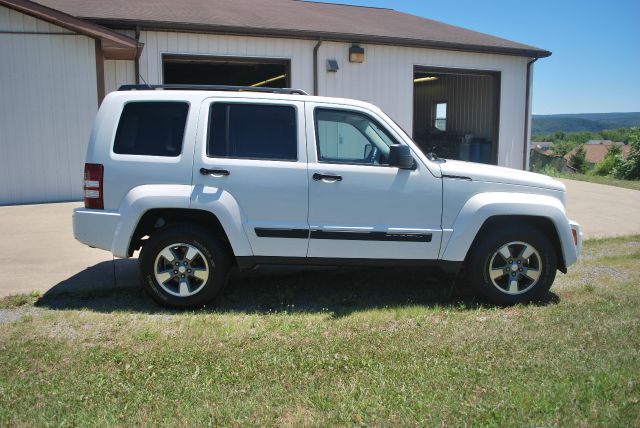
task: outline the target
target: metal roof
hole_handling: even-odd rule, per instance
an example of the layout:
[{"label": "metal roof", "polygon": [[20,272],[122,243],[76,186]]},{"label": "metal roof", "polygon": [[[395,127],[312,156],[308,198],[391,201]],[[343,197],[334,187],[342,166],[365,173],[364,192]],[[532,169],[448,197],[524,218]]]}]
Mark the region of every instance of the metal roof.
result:
[{"label": "metal roof", "polygon": [[545,57],[551,55],[550,51],[389,9],[293,0],[64,0],[37,0],[41,4],[59,10],[78,18],[82,18],[113,28],[125,28],[158,29],[199,32],[310,39],[382,44],[504,54],[531,57]]}]

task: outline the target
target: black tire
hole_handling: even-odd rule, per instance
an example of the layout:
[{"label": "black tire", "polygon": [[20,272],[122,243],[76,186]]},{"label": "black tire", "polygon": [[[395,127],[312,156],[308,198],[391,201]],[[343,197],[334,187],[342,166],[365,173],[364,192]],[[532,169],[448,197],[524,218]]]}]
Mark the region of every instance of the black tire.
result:
[{"label": "black tire", "polygon": [[[195,225],[177,224],[168,226],[154,233],[144,244],[139,257],[142,286],[153,300],[166,307],[183,309],[203,307],[219,296],[226,285],[230,264],[230,259],[226,245],[202,227]],[[198,264],[203,268],[198,270],[208,269],[205,279],[188,276],[185,281],[191,281],[195,284],[187,289],[192,295],[179,296],[171,293],[180,293],[179,273],[173,278],[160,284],[156,277],[156,268],[162,263],[167,265],[167,258],[161,258],[161,252],[171,246],[174,256],[190,246],[200,252],[195,258],[194,265]],[[187,261],[185,254],[184,259],[173,259]],[[185,244],[182,247],[173,244]]]},{"label": "black tire", "polygon": [[[554,247],[547,236],[535,227],[526,225],[518,226],[509,225],[502,228],[494,228],[481,236],[471,250],[467,265],[467,278],[474,291],[493,303],[500,305],[510,305],[540,300],[546,296],[555,278],[557,267],[557,257]],[[518,253],[523,251],[524,247],[518,243],[524,243],[534,248],[536,252],[527,259],[518,257]],[[513,254],[511,264],[496,252],[506,246],[508,253]],[[491,280],[490,268],[499,275],[498,267],[505,271],[504,275]],[[535,276],[536,273],[540,273],[536,281],[526,275]],[[512,281],[516,282],[515,286],[511,288]],[[519,272],[521,267],[525,273]]]}]

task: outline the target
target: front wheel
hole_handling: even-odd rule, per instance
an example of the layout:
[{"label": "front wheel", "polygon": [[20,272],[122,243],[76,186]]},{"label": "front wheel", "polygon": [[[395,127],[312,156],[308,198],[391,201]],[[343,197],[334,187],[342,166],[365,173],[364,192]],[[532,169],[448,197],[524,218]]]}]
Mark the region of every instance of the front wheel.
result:
[{"label": "front wheel", "polygon": [[229,267],[229,260],[225,246],[204,228],[184,224],[170,226],[153,234],[144,245],[140,257],[141,276],[144,288],[154,300],[164,306],[175,308],[196,308],[204,306],[215,298],[225,286]]},{"label": "front wheel", "polygon": [[503,229],[495,229],[484,235],[472,251],[469,261],[469,279],[472,285],[477,292],[492,302],[498,304],[511,304],[522,303],[542,299],[548,292],[555,278],[557,266],[556,254],[553,246],[547,237],[536,228],[525,226],[521,227],[507,227]]}]

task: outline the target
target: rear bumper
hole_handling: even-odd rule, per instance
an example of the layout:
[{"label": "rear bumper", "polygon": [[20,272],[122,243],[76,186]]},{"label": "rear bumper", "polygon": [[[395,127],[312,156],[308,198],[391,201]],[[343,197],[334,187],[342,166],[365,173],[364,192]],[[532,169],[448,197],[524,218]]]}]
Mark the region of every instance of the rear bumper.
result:
[{"label": "rear bumper", "polygon": [[119,212],[81,208],[78,208],[73,211],[72,221],[73,225],[73,231],[75,239],[91,247],[98,248],[112,252],[112,248],[114,237],[120,221],[120,216]]}]

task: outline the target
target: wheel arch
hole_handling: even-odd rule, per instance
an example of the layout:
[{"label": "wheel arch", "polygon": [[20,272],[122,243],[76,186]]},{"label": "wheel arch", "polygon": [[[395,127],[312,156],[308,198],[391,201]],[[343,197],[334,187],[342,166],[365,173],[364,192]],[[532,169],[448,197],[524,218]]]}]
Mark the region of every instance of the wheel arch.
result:
[{"label": "wheel arch", "polygon": [[556,254],[558,269],[565,273],[567,269],[561,244],[557,229],[553,221],[549,217],[526,215],[495,215],[486,219],[483,223],[471,244],[465,256],[465,261],[467,261],[470,254],[477,245],[480,240],[497,228],[513,226],[520,226],[524,224],[532,226],[541,231],[550,241]]},{"label": "wheel arch", "polygon": [[459,212],[450,230],[450,238],[442,244],[441,259],[455,261],[465,261],[480,237],[490,229],[505,222],[513,224],[527,224],[536,227],[549,237],[557,253],[557,263],[560,270],[564,272],[568,266],[575,262],[577,256],[575,251],[571,252],[573,243],[571,228],[561,201],[554,197],[538,194],[527,194],[504,192],[477,193],[467,201]]},{"label": "wheel arch", "polygon": [[234,253],[228,237],[221,222],[215,214],[209,211],[197,209],[181,208],[155,208],[147,211],[142,215],[137,224],[132,235],[127,251],[129,257],[144,244],[144,238],[151,235],[156,231],[170,226],[174,224],[183,223],[197,224],[211,232],[214,236],[227,244],[232,254]]}]

